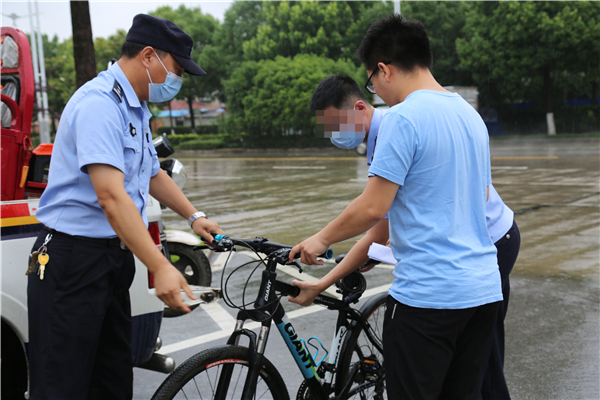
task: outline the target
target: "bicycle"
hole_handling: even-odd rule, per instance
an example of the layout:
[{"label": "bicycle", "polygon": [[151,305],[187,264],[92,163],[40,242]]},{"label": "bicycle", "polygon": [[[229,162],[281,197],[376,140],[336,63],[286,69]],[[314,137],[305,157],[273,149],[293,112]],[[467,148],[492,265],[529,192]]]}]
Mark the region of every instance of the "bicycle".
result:
[{"label": "bicycle", "polygon": [[[245,283],[241,306],[233,304],[227,293],[226,287],[232,275],[245,265],[240,266],[230,273],[222,287],[223,297],[228,306],[238,309],[236,326],[226,344],[202,351],[188,359],[172,372],[153,395],[152,400],[180,399],[266,399],[287,400],[289,396],[285,383],[277,369],[264,355],[272,322],[276,325],[303,376],[303,380],[295,398],[299,400],[385,399],[385,370],[383,361],[382,330],[386,304],[387,293],[381,293],[371,297],[358,311],[349,305],[356,303],[366,289],[365,277],[358,270],[337,283],[338,292],[342,294],[342,300],[321,294],[313,302],[338,312],[334,338],[329,352],[316,363],[306,344],[318,349],[314,342],[319,340],[314,337],[305,342],[299,338],[281,303],[281,297],[290,295],[298,296],[300,288],[278,280],[276,269],[278,264],[295,266],[302,272],[300,265],[295,262],[290,263],[288,259],[291,246],[274,243],[262,238],[250,240],[236,239],[217,235],[218,244],[210,249],[217,252],[234,251],[238,245],[266,255],[264,259],[259,255],[259,262],[250,275],[261,266],[265,267],[256,299],[252,302],[245,304],[245,293],[250,277]],[[261,322],[259,335],[243,327],[247,319]],[[246,336],[249,342],[248,347],[239,345],[241,336]],[[323,256],[332,256],[329,249]]]}]

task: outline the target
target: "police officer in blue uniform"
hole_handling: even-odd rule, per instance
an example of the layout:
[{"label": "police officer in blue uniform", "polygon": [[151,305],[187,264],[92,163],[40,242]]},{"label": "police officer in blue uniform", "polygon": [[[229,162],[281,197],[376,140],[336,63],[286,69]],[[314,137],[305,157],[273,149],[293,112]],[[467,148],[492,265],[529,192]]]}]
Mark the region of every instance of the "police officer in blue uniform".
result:
[{"label": "police officer in blue uniform", "polygon": [[188,220],[192,229],[206,241],[212,242],[211,234],[224,233],[216,223],[210,221],[191,204],[169,176],[160,169],[149,127],[150,113],[145,101],[160,102],[171,100],[181,88],[183,71],[195,76],[207,74],[190,57],[193,46],[192,38],[171,21],[142,14],[135,16],[118,62],[79,89],[69,101],[62,115],[55,141],[47,188],[40,200],[37,218],[45,226],[32,251],[40,250],[40,255],[34,254],[40,264],[28,277],[30,399],[132,399],[133,379],[131,349],[131,314],[128,290],[135,272],[133,253],[145,264],[154,276],[157,296],[171,308],[190,312],[180,293],[181,288],[194,298],[183,276],[159,251],[148,234],[145,208],[149,194]]}]

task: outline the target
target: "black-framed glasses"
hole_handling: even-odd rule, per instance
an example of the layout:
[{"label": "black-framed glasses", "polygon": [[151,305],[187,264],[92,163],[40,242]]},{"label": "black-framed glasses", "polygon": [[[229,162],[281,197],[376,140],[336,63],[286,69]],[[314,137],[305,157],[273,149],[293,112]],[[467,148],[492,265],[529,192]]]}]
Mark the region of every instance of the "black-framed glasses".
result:
[{"label": "black-framed glasses", "polygon": [[[372,81],[371,80],[372,78],[379,69],[380,68],[376,65],[375,69],[373,71],[369,77],[365,85],[364,86],[367,91],[373,94],[376,94],[376,92]],[[383,62],[385,65],[390,64],[390,62]]]}]

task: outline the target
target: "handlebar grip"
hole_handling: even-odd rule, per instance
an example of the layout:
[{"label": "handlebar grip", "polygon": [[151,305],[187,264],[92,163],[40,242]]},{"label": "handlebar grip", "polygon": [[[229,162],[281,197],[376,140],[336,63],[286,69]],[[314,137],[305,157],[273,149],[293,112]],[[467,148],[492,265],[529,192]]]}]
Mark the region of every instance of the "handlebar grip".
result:
[{"label": "handlebar grip", "polygon": [[[332,249],[328,248],[326,252],[322,254],[317,256],[317,257],[322,258],[328,259],[328,260],[332,258],[334,254]],[[301,257],[301,252],[298,252],[294,257],[295,259]]]},{"label": "handlebar grip", "polygon": [[334,252],[333,254],[333,250],[329,248],[326,252],[318,256],[319,257],[324,258],[329,260],[329,259],[333,258]]},{"label": "handlebar grip", "polygon": [[298,286],[294,286],[292,285],[291,293],[289,294],[293,297],[297,297],[300,294],[301,290]]},{"label": "handlebar grip", "polygon": [[214,236],[214,237],[216,241],[220,241],[225,238],[229,236],[226,235],[219,234],[215,235]]}]

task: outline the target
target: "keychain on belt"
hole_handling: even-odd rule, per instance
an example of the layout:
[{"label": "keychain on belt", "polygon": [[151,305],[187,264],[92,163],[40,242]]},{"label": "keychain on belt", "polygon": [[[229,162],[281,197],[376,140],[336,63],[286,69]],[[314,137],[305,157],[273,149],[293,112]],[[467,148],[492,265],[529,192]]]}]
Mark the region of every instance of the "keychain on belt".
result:
[{"label": "keychain on belt", "polygon": [[52,234],[48,233],[42,246],[36,251],[31,254],[31,261],[25,275],[28,275],[32,272],[37,272],[40,277],[40,281],[44,279],[44,274],[46,265],[49,261],[49,256],[47,253],[47,245],[52,238]]}]

